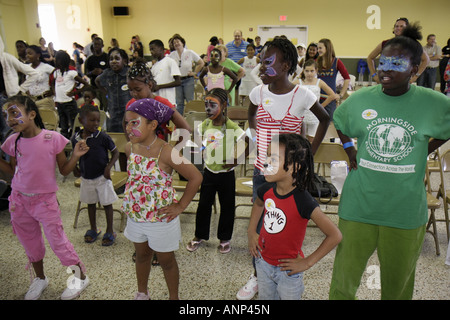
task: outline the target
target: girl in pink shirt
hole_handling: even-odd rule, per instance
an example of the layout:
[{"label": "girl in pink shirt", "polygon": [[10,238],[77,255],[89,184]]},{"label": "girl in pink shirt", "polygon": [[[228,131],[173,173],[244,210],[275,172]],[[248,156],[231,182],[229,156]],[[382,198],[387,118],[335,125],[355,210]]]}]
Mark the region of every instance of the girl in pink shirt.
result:
[{"label": "girl in pink shirt", "polygon": [[60,209],[56,197],[57,185],[55,169],[57,165],[62,175],[67,175],[72,172],[80,157],[86,153],[89,149],[84,141],[78,142],[73,151],[71,158],[67,160],[64,150],[68,140],[59,133],[45,129],[36,104],[29,98],[25,96],[14,96],[7,100],[5,107],[7,118],[7,124],[15,132],[8,137],[1,147],[4,152],[10,156],[10,162],[0,159],[0,170],[8,174],[14,175],[11,184],[12,191],[9,200],[9,208],[13,230],[23,246],[36,275],[24,299],[37,300],[48,285],[48,278],[44,275],[43,260],[45,253],[45,246],[41,231],[41,225],[52,249],[63,265],[71,268],[74,272],[67,282],[67,287],[60,299],[72,299],[76,297],[85,289],[89,282],[88,278],[85,274],[85,268],[63,230]]}]

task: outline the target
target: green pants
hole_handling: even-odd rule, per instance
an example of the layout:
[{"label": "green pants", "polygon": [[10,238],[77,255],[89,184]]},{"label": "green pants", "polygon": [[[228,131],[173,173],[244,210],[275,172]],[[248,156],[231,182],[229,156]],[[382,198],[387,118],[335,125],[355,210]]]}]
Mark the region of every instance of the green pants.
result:
[{"label": "green pants", "polygon": [[337,249],[334,265],[329,297],[332,300],[355,299],[357,290],[360,284],[362,275],[369,259],[376,249],[380,264],[381,300],[412,300],[414,285],[416,264],[421,251],[425,232],[425,226],[410,230],[367,224],[339,219],[339,225],[343,238]]}]

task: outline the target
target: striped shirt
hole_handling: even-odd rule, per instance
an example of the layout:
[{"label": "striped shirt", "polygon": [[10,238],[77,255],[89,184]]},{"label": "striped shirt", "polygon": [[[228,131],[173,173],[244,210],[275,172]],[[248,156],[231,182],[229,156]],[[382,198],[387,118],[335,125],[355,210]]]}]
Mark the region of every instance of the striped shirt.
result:
[{"label": "striped shirt", "polygon": [[307,89],[297,85],[295,88],[286,94],[281,95],[277,95],[270,92],[267,85],[260,85],[253,89],[249,96],[252,103],[258,106],[257,110],[256,119],[257,125],[256,130],[258,154],[256,160],[255,165],[258,169],[263,170],[263,166],[265,162],[268,148],[273,136],[284,133],[293,133],[300,134],[304,116],[306,110],[310,109],[317,100],[314,94]]},{"label": "striped shirt", "polygon": [[240,59],[247,56],[246,50],[247,46],[249,43],[243,40],[242,40],[240,45],[238,48],[235,44],[234,41],[232,41],[226,44],[226,46],[228,53],[228,57],[232,60],[237,63]]}]

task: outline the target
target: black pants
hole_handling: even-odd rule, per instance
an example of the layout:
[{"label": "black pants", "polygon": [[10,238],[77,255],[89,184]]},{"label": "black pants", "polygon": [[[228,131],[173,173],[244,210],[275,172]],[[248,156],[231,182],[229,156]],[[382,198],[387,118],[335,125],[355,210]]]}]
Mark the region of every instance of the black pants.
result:
[{"label": "black pants", "polygon": [[232,236],[234,226],[235,210],[235,175],[234,171],[219,173],[213,173],[205,168],[204,170],[199,202],[196,215],[196,227],[195,236],[198,238],[208,240],[210,235],[210,224],[213,204],[214,204],[216,192],[218,193],[220,208],[220,214],[217,235],[218,239],[223,241],[230,240]]},{"label": "black pants", "polygon": [[59,125],[61,129],[61,134],[69,140],[72,134],[73,134],[73,130],[75,119],[78,113],[78,109],[76,101],[72,99],[72,101],[64,103],[56,103],[57,108],[59,117]]}]

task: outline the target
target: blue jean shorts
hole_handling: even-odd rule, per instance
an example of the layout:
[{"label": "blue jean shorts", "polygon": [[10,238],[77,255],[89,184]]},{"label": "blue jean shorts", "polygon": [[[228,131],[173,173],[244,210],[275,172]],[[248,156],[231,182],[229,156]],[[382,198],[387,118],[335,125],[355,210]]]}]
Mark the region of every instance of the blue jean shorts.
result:
[{"label": "blue jean shorts", "polygon": [[281,267],[275,266],[268,263],[261,257],[260,257],[255,260],[256,265],[258,289],[258,300],[300,300],[304,291],[303,276],[303,272],[291,275],[287,274],[291,271],[281,271]]}]

